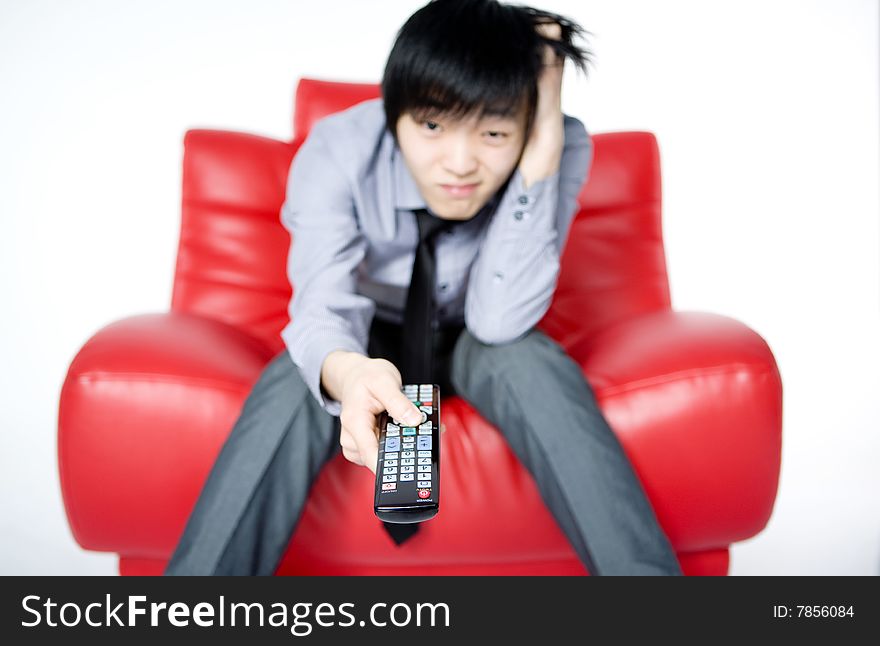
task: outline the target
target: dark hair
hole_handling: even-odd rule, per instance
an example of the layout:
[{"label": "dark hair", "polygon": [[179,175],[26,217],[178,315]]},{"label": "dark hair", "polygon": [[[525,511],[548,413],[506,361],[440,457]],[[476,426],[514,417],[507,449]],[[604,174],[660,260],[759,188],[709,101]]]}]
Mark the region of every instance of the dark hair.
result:
[{"label": "dark hair", "polygon": [[[515,116],[525,103],[527,111],[526,139],[532,128],[538,96],[537,84],[542,68],[545,43],[550,45],[558,56],[570,59],[586,75],[592,52],[573,44],[574,37],[590,33],[566,17],[527,6],[502,4],[496,0],[433,0],[415,12],[399,30],[386,64],[381,84],[387,127],[397,142],[396,124],[400,116],[408,112],[421,118],[442,114],[456,121],[477,113],[480,119],[488,115]],[[561,26],[561,40],[547,38],[536,32],[535,24],[553,21]]]}]

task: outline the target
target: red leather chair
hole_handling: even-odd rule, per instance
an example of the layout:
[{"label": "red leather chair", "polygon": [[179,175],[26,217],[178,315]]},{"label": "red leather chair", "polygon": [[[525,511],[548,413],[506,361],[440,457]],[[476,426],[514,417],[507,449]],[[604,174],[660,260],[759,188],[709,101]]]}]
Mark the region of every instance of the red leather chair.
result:
[{"label": "red leather chair", "polygon": [[[100,329],[74,357],[60,393],[58,455],[63,498],[74,539],[85,549],[118,553],[121,574],[161,574],[212,465],[262,367],[284,347],[279,332],[287,322],[291,290],[285,272],[290,239],[279,220],[290,162],[315,120],[380,94],[378,86],[302,79],[297,88],[292,142],[217,130],[190,130],[185,134],[181,231],[170,311],[128,317]],[[780,376],[768,344],[744,324],[722,315],[672,310],[662,239],[659,150],[655,137],[647,131],[594,134],[594,161],[564,253],[560,280],[551,308],[539,325],[578,361],[635,468],[687,574],[727,574],[730,544],[756,535],[768,522],[775,499],[780,468],[782,392]],[[393,543],[372,512],[373,474],[337,455],[317,479],[277,574],[586,574],[585,570],[541,500],[534,483],[495,428],[458,396],[442,402],[447,431],[442,437],[444,495],[441,513],[401,548]]]}]

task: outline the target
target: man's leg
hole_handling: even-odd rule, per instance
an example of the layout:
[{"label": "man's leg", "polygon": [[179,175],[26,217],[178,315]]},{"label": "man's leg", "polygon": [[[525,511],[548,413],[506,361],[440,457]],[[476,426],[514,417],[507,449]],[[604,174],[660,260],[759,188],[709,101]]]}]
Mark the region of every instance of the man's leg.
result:
[{"label": "man's leg", "polygon": [[188,521],[185,530],[165,571],[165,575],[272,575],[282,557],[303,509],[310,487],[323,465],[339,451],[340,419],[328,414],[312,396],[286,348],[267,364],[245,402],[241,413],[216,460]]},{"label": "man's leg", "polygon": [[457,392],[504,435],[509,445],[534,478],[542,498],[591,575],[637,574],[682,575],[681,568],[625,452],[599,409],[592,390],[579,367],[554,340],[535,327],[527,335],[511,343],[496,345],[483,344],[465,329],[459,337],[453,352],[451,377]]}]

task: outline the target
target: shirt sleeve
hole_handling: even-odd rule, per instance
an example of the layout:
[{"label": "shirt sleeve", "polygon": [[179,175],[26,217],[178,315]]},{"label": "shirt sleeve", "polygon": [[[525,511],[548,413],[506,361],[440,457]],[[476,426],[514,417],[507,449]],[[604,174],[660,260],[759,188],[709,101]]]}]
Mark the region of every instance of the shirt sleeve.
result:
[{"label": "shirt sleeve", "polygon": [[498,344],[511,342],[523,336],[542,319],[549,307],[558,281],[561,253],[578,208],[577,198],[589,174],[593,152],[592,141],[583,124],[575,118],[565,114],[565,141],[559,169],[555,174],[534,183],[526,189],[519,168],[515,170],[490,222],[469,276],[465,301],[465,324],[472,335],[485,344]]},{"label": "shirt sleeve", "polygon": [[366,241],[358,225],[350,183],[336,160],[318,121],[290,164],[286,198],[281,210],[281,221],[292,237],[287,264],[287,273],[293,292],[289,307],[290,323],[280,332],[294,364],[298,367],[312,395],[329,414],[339,416],[342,404],[328,395],[321,385],[321,371],[324,360],[331,351],[338,349],[357,352],[366,355],[369,329],[376,306],[372,299],[356,293],[357,270],[366,253]]}]

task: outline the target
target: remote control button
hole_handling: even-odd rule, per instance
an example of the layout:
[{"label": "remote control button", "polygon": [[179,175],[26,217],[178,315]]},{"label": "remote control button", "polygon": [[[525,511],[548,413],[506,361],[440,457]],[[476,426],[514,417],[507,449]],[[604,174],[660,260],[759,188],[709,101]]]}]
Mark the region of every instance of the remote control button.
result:
[{"label": "remote control button", "polygon": [[404,458],[411,458],[415,457],[415,452],[413,451],[405,451],[401,452],[401,457]]},{"label": "remote control button", "polygon": [[429,428],[424,429],[420,427],[418,431],[419,436],[420,435],[431,435],[433,431]]},{"label": "remote control button", "polygon": [[429,489],[423,489],[425,488],[418,490],[418,495],[420,499],[425,499],[429,497],[431,493]]},{"label": "remote control button", "polygon": [[418,465],[417,470],[421,473],[426,473],[424,472],[430,473],[432,469],[431,465]]},{"label": "remote control button", "polygon": [[391,437],[386,439],[385,450],[391,452],[398,451],[400,447],[400,438]]},{"label": "remote control button", "polygon": [[399,426],[392,423],[387,423],[386,427],[388,431],[395,430],[399,431],[400,427]]},{"label": "remote control button", "polygon": [[383,475],[383,482],[396,482],[396,475]]},{"label": "remote control button", "polygon": [[398,466],[398,460],[393,460],[395,459],[389,460],[387,458],[384,462],[384,466],[387,467],[394,467]]},{"label": "remote control button", "polygon": [[418,450],[430,450],[432,447],[432,436],[418,436]]},{"label": "remote control button", "polygon": [[400,430],[395,430],[390,428],[386,430],[386,437],[398,437],[400,434]]},{"label": "remote control button", "polygon": [[400,480],[403,481],[411,481],[415,478],[413,473],[405,473],[400,475]]},{"label": "remote control button", "polygon": [[401,466],[400,469],[401,473],[410,473],[414,472],[414,466]]},{"label": "remote control button", "polygon": [[397,472],[397,467],[385,467],[383,471],[383,474],[396,474]]},{"label": "remote control button", "polygon": [[418,457],[421,458],[427,457],[431,457],[431,451],[427,450],[420,450],[422,451],[418,451]]},{"label": "remote control button", "polygon": [[415,463],[415,459],[411,458],[407,459],[402,459],[401,461],[401,465],[407,466],[414,465]]},{"label": "remote control button", "polygon": [[427,457],[422,457],[418,458],[418,464],[421,465],[427,465],[431,464],[431,459]]},{"label": "remote control button", "polygon": [[432,485],[430,480],[428,481],[417,481],[417,487],[422,488],[430,488]]},{"label": "remote control button", "polygon": [[382,483],[382,490],[385,491],[396,490],[396,483],[392,483],[388,482],[390,483]]},{"label": "remote control button", "polygon": [[405,436],[409,436],[416,435],[416,428],[414,427],[404,427],[403,430],[403,435]]},{"label": "remote control button", "polygon": [[433,412],[433,407],[429,405],[427,406],[421,406],[420,409],[423,413],[425,418],[423,422],[427,420],[427,416],[432,414]]},{"label": "remote control button", "polygon": [[391,453],[385,453],[384,458],[387,460],[397,460],[399,456],[399,453],[395,452]]}]

